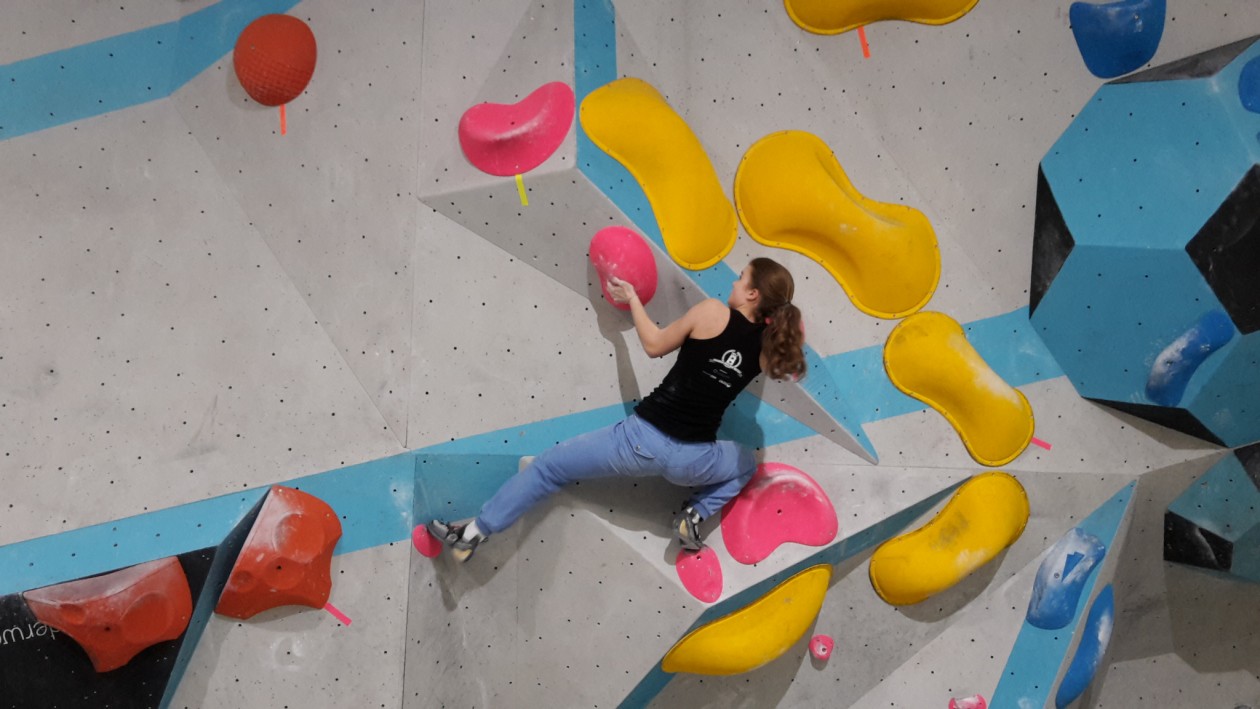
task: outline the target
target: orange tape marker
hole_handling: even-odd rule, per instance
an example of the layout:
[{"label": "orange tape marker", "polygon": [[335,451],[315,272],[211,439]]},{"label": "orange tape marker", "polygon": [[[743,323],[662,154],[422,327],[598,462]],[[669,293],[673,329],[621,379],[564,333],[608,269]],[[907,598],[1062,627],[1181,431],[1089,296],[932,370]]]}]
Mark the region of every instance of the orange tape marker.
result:
[{"label": "orange tape marker", "polygon": [[286,120],[286,109],[285,111],[286,104],[281,104],[279,107],[280,129],[281,135],[285,135],[287,131]]},{"label": "orange tape marker", "polygon": [[351,625],[351,619],[334,606],[331,602],[327,602],[324,608],[327,611],[343,624],[348,627]]},{"label": "orange tape marker", "polygon": [[864,58],[871,58],[870,50],[864,26],[859,26],[857,30]]}]

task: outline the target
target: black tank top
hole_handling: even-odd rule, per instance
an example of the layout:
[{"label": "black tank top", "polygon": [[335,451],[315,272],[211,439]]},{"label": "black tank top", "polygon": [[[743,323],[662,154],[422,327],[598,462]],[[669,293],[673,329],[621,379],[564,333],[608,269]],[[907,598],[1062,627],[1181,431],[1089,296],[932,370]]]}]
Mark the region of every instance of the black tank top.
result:
[{"label": "black tank top", "polygon": [[760,364],[762,337],[765,325],[748,322],[742,313],[732,308],[727,326],[718,336],[708,339],[686,339],[682,345],[675,363],[660,385],[636,407],[635,413],[663,433],[678,440],[693,442],[713,442],[725,410],[748,384],[761,373]]}]

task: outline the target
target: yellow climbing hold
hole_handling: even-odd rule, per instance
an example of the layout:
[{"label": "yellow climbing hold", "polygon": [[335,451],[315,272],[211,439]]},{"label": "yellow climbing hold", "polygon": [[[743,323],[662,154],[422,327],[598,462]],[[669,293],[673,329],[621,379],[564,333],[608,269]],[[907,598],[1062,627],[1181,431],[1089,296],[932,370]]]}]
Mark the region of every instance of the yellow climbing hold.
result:
[{"label": "yellow climbing hold", "polygon": [[900,391],[929,405],[943,415],[955,427],[968,451],[977,462],[990,466],[1003,465],[1015,459],[1030,443],[1034,429],[1033,412],[1025,396],[998,376],[980,356],[967,340],[962,327],[949,316],[935,312],[921,312],[907,318],[893,329],[884,346],[883,358],[888,377]]},{"label": "yellow climbing hold", "polygon": [[891,605],[915,604],[951,587],[994,558],[1021,536],[1029,516],[1029,503],[1024,489],[1016,479],[1006,473],[994,471],[976,475],[962,485],[942,510],[927,525],[883,543],[871,557],[869,572],[871,583],[879,596]]},{"label": "yellow climbing hold", "polygon": [[970,11],[976,4],[978,0],[848,0],[841,2],[834,0],[785,0],[785,8],[792,20],[803,29],[816,34],[839,34],[873,22],[885,20],[901,20],[932,25],[941,25],[955,21]]},{"label": "yellow climbing hold", "polygon": [[928,219],[919,211],[906,206],[881,203],[866,198],[854,188],[828,146],[815,135],[801,131],[783,131],[764,136],[747,150],[737,171],[734,192],[739,216],[750,236],[762,244],[797,251],[819,262],[840,283],[858,310],[877,317],[896,318],[915,312],[929,301],[939,281],[942,266],[936,236]]},{"label": "yellow climbing hold", "polygon": [[662,670],[673,673],[682,672],[711,675],[733,675],[753,670],[779,657],[803,636],[819,613],[831,578],[832,568],[828,563],[811,567],[791,577],[748,606],[693,630],[671,648],[662,661]]},{"label": "yellow climbing hold", "polygon": [[581,103],[580,122],[589,139],[623,165],[639,183],[652,207],[667,251],[679,266],[694,270],[705,269],[721,260],[734,246],[737,236],[736,216],[713,167],[698,138],[655,88],[640,79],[628,77],[614,81],[590,93]]}]

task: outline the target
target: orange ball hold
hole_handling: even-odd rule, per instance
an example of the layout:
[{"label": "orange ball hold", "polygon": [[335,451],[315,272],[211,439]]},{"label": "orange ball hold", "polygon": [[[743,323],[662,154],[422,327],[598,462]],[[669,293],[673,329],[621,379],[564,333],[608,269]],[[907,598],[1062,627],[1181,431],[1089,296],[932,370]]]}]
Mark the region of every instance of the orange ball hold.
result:
[{"label": "orange ball hold", "polygon": [[296,17],[280,14],[272,14],[258,17],[241,32],[234,49],[233,62],[236,75],[248,95],[262,105],[276,106],[288,103],[301,94],[313,75],[317,54],[314,34],[306,23]]},{"label": "orange ball hold", "polygon": [[173,556],[101,575],[25,592],[23,597],[34,615],[42,623],[73,638],[86,652],[98,674],[125,666],[133,657],[154,644],[176,639],[184,633],[191,618],[192,606],[191,590],[182,566]]},{"label": "orange ball hold", "polygon": [[303,605],[322,609],[329,599],[331,587],[331,560],[333,550],[342,533],[341,525],[335,513],[327,503],[305,492],[281,486],[273,485],[252,527],[217,604],[215,612],[240,619],[247,619],[262,611],[285,605]]}]

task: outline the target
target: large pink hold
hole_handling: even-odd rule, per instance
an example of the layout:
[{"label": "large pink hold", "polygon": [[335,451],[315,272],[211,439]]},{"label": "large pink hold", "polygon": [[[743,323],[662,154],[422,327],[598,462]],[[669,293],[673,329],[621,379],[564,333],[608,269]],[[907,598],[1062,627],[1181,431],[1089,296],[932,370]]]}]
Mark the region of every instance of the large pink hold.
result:
[{"label": "large pink hold", "polygon": [[509,176],[522,174],[540,165],[560,147],[572,124],[575,110],[575,97],[572,89],[562,81],[543,85],[515,104],[482,103],[469,108],[461,118],[458,130],[461,147],[468,161],[483,172],[498,176]]},{"label": "large pink hold", "polygon": [[602,291],[605,299],[619,309],[628,310],[630,305],[616,303],[608,293],[608,280],[614,276],[633,285],[641,302],[645,305],[651,300],[657,289],[658,277],[654,255],[647,243],[641,236],[626,227],[612,226],[599,230],[592,239],[589,247],[590,259],[599,277]]},{"label": "large pink hold", "polygon": [[766,463],[760,466],[747,486],[724,509],[721,525],[724,542],[732,557],[741,563],[750,564],[762,561],[783,543],[790,542],[813,546],[822,546],[834,540],[838,532],[838,521],[834,507],[825,492],[809,475],[794,467],[780,463]]},{"label": "large pink hold", "polygon": [[697,551],[680,550],[675,563],[676,570],[683,585],[695,598],[706,603],[711,603],[719,599],[722,593],[723,581],[720,561],[713,549],[705,548]]}]

